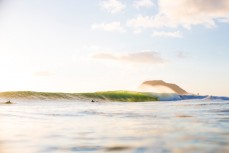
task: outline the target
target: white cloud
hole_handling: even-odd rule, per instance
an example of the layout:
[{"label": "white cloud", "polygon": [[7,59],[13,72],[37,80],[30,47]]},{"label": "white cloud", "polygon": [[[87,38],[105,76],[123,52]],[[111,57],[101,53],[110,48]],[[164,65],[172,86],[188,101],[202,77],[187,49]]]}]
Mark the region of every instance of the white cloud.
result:
[{"label": "white cloud", "polygon": [[122,62],[132,63],[139,64],[160,64],[165,62],[165,61],[158,52],[150,51],[145,51],[143,52],[139,52],[126,54],[118,55],[111,53],[98,53],[93,55],[92,57],[98,59],[108,60],[112,60]]},{"label": "white cloud", "polygon": [[206,26],[210,26],[211,27],[216,25],[215,20],[223,18],[229,18],[229,1],[227,0],[178,0],[174,1],[168,0],[160,0],[159,4],[160,10],[159,14],[158,15],[159,18],[166,18],[169,22],[170,24],[179,25],[180,25],[187,28],[192,26],[201,24]]},{"label": "white cloud", "polygon": [[207,27],[212,27],[216,26],[217,22],[215,21],[221,22],[225,21],[224,22],[229,20],[229,1],[227,0],[178,0],[174,1],[168,0],[162,0],[158,1],[158,6],[159,12],[154,16],[145,16],[139,15],[135,18],[131,19],[127,21],[127,25],[134,28],[134,29],[157,28],[161,28],[165,27],[170,28],[176,28],[179,26],[189,29],[193,26],[196,25],[203,25]]},{"label": "white cloud", "polygon": [[152,35],[154,37],[170,37],[181,38],[182,36],[181,32],[179,31],[172,32],[162,31],[154,31]]},{"label": "white cloud", "polygon": [[121,12],[124,8],[125,10],[125,6],[121,1],[117,0],[103,0],[101,3],[101,7],[107,10],[109,13],[114,14]]},{"label": "white cloud", "polygon": [[125,32],[125,29],[122,27],[120,22],[113,22],[109,23],[105,23],[97,24],[93,24],[91,28],[94,30],[99,30],[111,32]]},{"label": "white cloud", "polygon": [[153,0],[135,0],[133,4],[134,7],[138,9],[142,7],[147,8],[149,8],[153,6],[155,4],[151,1]]},{"label": "white cloud", "polygon": [[139,15],[135,18],[131,19],[127,21],[127,26],[133,27],[134,29],[138,29],[137,31],[141,30],[143,28],[151,28],[155,27],[154,22],[154,18],[149,16],[145,16]]}]

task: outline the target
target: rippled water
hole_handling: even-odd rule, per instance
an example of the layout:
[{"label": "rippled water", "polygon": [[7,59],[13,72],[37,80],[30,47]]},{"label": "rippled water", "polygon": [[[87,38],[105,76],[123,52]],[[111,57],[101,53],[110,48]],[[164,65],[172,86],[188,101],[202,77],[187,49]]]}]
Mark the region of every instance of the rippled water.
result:
[{"label": "rippled water", "polygon": [[229,152],[229,101],[214,102],[206,101],[185,101],[181,102],[160,102],[138,103],[101,103],[79,102],[22,102],[11,105],[0,105],[0,153],[55,153],[88,152],[99,153],[106,152],[155,153],[159,152],[166,153],[194,153],[198,152],[202,153],[206,152],[213,153],[225,153]]}]

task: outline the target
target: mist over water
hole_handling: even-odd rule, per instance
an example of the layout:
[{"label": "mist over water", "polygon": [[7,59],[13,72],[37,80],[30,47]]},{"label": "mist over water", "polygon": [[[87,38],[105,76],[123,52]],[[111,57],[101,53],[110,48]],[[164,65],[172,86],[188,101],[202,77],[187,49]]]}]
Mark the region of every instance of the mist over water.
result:
[{"label": "mist over water", "polygon": [[159,93],[175,93],[173,94],[177,93],[175,92],[171,89],[165,86],[159,85],[155,85],[153,86],[145,84],[142,84],[138,89],[138,91],[143,92]]},{"label": "mist over water", "polygon": [[158,102],[136,103],[126,103],[114,102],[110,103],[102,102],[98,103],[84,102],[33,102],[21,102],[10,105],[0,105],[0,153],[46,153],[95,152],[95,153],[108,152],[143,153],[162,152],[162,153],[173,152],[177,153],[182,152],[188,153],[197,152],[214,152],[224,153],[229,151],[229,101],[220,101]]}]

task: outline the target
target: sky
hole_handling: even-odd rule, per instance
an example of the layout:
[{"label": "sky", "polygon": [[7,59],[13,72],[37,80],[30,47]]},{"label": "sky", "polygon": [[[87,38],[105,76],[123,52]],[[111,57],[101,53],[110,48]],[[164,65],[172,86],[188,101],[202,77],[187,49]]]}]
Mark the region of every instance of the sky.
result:
[{"label": "sky", "polygon": [[163,80],[170,83],[175,83],[191,93],[195,94],[229,96],[229,0],[178,0],[174,1],[168,0],[35,0],[0,0],[0,91],[39,91],[62,92],[88,92],[110,90],[136,90],[143,81],[150,80]]}]

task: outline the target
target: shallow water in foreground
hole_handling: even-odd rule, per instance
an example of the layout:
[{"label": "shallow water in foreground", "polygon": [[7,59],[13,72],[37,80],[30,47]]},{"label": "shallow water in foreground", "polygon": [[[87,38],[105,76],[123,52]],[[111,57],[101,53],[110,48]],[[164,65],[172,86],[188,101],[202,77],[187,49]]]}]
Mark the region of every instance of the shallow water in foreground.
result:
[{"label": "shallow water in foreground", "polygon": [[199,152],[218,153],[225,153],[229,152],[229,101],[188,101],[178,102],[159,102],[137,103],[104,103],[76,102],[22,102],[10,105],[0,105],[0,153],[61,153],[84,152],[100,153],[104,152],[145,153],[184,153],[194,153]]}]

